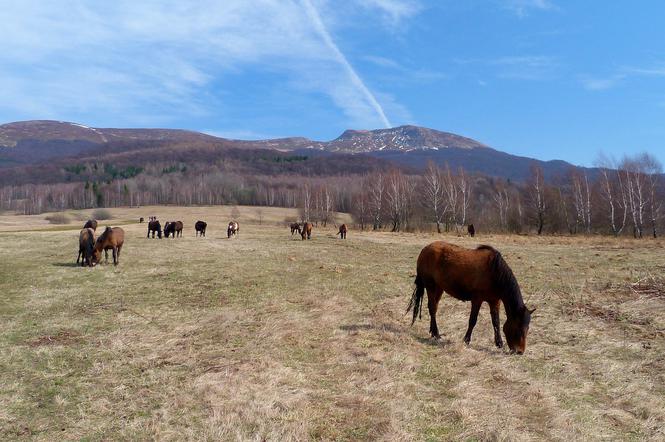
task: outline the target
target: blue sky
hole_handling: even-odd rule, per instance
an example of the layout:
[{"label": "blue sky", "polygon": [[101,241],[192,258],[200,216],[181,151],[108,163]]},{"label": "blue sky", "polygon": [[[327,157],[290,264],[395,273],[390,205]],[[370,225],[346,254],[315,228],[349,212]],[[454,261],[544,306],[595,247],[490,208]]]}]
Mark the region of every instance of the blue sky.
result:
[{"label": "blue sky", "polygon": [[0,122],[33,119],[67,120],[99,127],[166,127],[191,129],[234,138],[302,136],[323,140],[332,139],[348,128],[367,129],[414,124],[465,135],[507,152],[543,159],[560,159],[591,166],[600,151],[616,156],[648,150],[665,163],[665,5],[662,1],[464,0],[281,0],[169,1],[146,0],[84,1],[0,0]]}]

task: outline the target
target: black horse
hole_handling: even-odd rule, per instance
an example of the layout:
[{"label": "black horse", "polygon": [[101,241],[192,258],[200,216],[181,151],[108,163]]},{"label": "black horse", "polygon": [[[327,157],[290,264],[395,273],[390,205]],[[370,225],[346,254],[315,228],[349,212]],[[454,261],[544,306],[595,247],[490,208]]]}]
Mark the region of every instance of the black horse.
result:
[{"label": "black horse", "polygon": [[150,236],[151,231],[152,233],[152,238],[154,238],[156,233],[161,240],[162,236],[162,232],[161,225],[159,221],[155,219],[152,220],[148,222],[148,229],[147,238],[151,237]]},{"label": "black horse", "polygon": [[200,233],[201,236],[205,237],[206,227],[207,229],[207,223],[199,220],[195,223],[195,227],[196,235],[197,237]]}]

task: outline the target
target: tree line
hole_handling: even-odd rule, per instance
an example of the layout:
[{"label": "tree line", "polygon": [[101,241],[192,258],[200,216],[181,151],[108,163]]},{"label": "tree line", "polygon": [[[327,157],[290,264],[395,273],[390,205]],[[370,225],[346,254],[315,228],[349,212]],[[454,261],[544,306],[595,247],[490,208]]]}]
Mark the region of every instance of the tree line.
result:
[{"label": "tree line", "polygon": [[325,224],[335,222],[335,212],[351,212],[359,229],[400,231],[433,230],[439,232],[460,231],[470,224],[485,232],[572,234],[601,234],[657,237],[664,228],[665,185],[661,165],[652,155],[645,153],[615,161],[600,156],[595,169],[571,168],[567,174],[546,181],[542,171],[535,163],[525,183],[470,173],[461,168],[455,169],[430,162],[420,174],[399,169],[379,170],[365,174],[304,176],[300,175],[246,175],[236,171],[202,170],[180,164],[160,168],[161,173],[137,168],[118,169],[106,164],[103,169],[115,176],[103,181],[70,182],[50,184],[28,184],[0,187],[0,209],[29,214],[70,209],[171,204],[178,205],[249,205],[299,208],[301,220]]}]

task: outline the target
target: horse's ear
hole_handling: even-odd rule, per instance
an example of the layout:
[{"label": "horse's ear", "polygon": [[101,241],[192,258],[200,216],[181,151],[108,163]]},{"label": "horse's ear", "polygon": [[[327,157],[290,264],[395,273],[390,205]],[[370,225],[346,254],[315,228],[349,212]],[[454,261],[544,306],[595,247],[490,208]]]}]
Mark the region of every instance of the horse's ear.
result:
[{"label": "horse's ear", "polygon": [[528,310],[529,312],[529,314],[534,314],[532,313],[536,311],[536,310],[535,306],[533,309]]}]

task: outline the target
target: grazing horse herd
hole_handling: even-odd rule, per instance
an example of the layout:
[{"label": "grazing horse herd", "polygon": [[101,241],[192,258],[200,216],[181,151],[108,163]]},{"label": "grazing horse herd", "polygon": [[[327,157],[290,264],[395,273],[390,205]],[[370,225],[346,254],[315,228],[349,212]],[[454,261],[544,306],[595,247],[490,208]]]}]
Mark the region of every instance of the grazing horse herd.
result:
[{"label": "grazing horse herd", "polygon": [[[413,311],[412,326],[421,315],[424,295],[427,291],[427,303],[430,319],[430,333],[433,339],[440,339],[436,318],[438,306],[444,292],[459,300],[471,303],[471,310],[464,342],[469,345],[481,305],[485,302],[489,305],[495,344],[498,348],[503,347],[499,317],[500,307],[503,303],[507,319],[503,326],[503,332],[511,353],[523,354],[526,348],[526,341],[532,314],[536,309],[530,309],[524,304],[519,285],[511,269],[498,250],[484,244],[474,249],[468,249],[441,241],[435,241],[422,249],[417,259],[415,287],[406,312]],[[91,219],[86,222],[79,236],[79,253],[76,262],[92,267],[99,263],[102,250],[108,263],[108,250],[112,250],[114,266],[118,264],[124,240],[124,230],[119,227],[106,227],[103,233],[95,240],[94,235],[97,228],[97,221]],[[311,222],[290,224],[291,234],[298,232],[303,240],[311,238],[313,226]],[[184,226],[182,221],[168,221],[163,230],[165,236],[181,237]],[[161,223],[152,215],[148,223],[147,237],[162,237]],[[239,224],[232,220],[227,227],[227,239],[239,234]],[[207,223],[199,220],[195,224],[196,236],[205,237]],[[348,230],[346,224],[342,224],[337,233],[344,240]],[[475,228],[472,224],[468,226],[469,237],[475,235]]]}]

